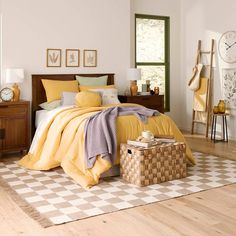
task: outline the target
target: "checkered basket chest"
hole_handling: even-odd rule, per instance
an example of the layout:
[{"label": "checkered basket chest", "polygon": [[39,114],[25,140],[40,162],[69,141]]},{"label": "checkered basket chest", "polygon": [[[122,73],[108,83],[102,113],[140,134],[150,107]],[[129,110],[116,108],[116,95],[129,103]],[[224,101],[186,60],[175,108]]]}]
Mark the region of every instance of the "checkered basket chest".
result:
[{"label": "checkered basket chest", "polygon": [[145,186],[149,185],[186,177],[186,145],[183,143],[177,142],[175,143],[167,143],[146,148],[134,146],[126,144],[121,144],[120,153],[120,170],[122,178],[127,181],[133,184],[140,186]]}]

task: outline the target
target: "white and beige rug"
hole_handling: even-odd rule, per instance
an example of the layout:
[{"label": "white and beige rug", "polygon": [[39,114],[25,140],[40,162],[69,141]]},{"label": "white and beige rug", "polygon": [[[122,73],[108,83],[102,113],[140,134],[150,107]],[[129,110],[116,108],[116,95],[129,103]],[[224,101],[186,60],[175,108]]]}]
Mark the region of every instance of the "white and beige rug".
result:
[{"label": "white and beige rug", "polygon": [[236,183],[236,161],[227,160],[210,155],[195,152],[194,155],[198,164],[188,168],[188,177],[181,179],[144,187],[138,187],[124,182],[120,177],[110,178],[101,181],[99,185],[95,186],[88,190],[83,189],[64,173],[61,167],[51,171],[37,171],[27,170],[18,166],[15,162],[7,163],[0,163],[0,167],[1,185],[5,187],[19,206],[32,217],[45,227],[52,225],[59,224],[102,214],[121,210],[147,204],[182,196],[225,185]]}]

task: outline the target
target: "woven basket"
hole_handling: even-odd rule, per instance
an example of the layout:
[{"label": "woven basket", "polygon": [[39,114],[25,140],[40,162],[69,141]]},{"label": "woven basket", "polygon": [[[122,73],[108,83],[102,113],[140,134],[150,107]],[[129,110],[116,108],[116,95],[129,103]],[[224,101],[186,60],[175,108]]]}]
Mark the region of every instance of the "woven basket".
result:
[{"label": "woven basket", "polygon": [[148,148],[133,146],[126,144],[121,144],[120,155],[121,153],[120,162],[120,170],[122,178],[127,181],[133,184],[140,186],[145,186],[149,185],[186,177],[186,157],[185,155],[186,147],[184,143],[177,142],[175,143],[170,143],[166,144],[158,145]]}]

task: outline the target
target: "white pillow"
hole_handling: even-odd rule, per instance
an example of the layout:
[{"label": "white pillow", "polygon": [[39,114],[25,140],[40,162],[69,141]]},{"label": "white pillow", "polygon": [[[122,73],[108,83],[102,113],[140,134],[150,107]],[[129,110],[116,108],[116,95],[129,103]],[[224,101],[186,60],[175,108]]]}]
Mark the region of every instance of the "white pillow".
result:
[{"label": "white pillow", "polygon": [[75,105],[75,97],[77,93],[75,92],[62,92],[61,99],[62,106]]},{"label": "white pillow", "polygon": [[115,104],[119,104],[120,102],[118,98],[118,93],[117,89],[113,88],[108,88],[110,89],[90,89],[90,91],[92,91],[100,93],[100,94],[102,98],[102,105]]},{"label": "white pillow", "polygon": [[60,106],[61,106],[61,100],[53,100],[55,101],[41,103],[39,106],[45,110],[50,111]]}]

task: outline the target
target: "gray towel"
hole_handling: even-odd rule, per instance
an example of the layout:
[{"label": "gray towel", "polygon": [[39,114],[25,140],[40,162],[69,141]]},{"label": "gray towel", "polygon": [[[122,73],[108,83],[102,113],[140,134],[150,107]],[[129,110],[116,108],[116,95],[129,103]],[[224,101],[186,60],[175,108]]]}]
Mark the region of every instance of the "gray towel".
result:
[{"label": "gray towel", "polygon": [[116,120],[117,116],[134,115],[143,122],[147,123],[147,117],[161,114],[156,110],[154,110],[139,106],[117,106],[109,108],[97,113],[89,118],[88,119],[85,125],[85,163],[87,168],[92,168],[96,160],[96,155],[101,155],[105,159],[109,161],[113,164],[116,157],[117,144],[116,135]]}]

